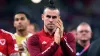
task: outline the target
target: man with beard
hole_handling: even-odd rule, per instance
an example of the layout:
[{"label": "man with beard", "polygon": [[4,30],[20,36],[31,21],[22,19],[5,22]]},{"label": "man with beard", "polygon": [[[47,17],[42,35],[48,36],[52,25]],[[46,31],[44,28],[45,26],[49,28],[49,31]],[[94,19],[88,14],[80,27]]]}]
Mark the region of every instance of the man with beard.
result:
[{"label": "man with beard", "polygon": [[14,34],[16,38],[17,43],[19,47],[19,52],[20,56],[29,56],[27,51],[26,44],[26,39],[31,36],[33,35],[29,33],[28,33],[27,29],[28,23],[28,15],[26,13],[22,12],[19,12],[15,14],[14,19],[14,26],[16,29],[16,33]]},{"label": "man with beard", "polygon": [[85,22],[81,22],[83,23],[79,24],[78,28],[77,26],[76,35],[77,40],[76,47],[76,56],[87,56],[88,49],[90,45],[90,40],[92,36],[92,32],[91,28],[89,24]]},{"label": "man with beard", "polygon": [[50,5],[49,5],[45,8],[43,13],[42,15],[42,19],[44,22],[44,28],[39,32],[29,38],[28,37],[27,44],[28,50],[30,54],[30,56],[75,56],[75,40],[72,34],[71,33],[67,33],[63,32],[63,24],[60,18],[60,13],[59,9],[54,6],[54,5],[50,3]]}]

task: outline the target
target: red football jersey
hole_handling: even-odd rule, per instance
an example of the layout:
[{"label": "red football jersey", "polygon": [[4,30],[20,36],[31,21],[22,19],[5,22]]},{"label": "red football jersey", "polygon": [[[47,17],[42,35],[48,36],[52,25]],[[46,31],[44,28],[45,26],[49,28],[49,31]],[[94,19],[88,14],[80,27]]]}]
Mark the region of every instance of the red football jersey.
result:
[{"label": "red football jersey", "polygon": [[18,48],[17,43],[16,45],[16,41],[13,35],[13,34],[10,33],[1,29],[0,30],[0,55],[4,56],[2,55],[7,56],[9,56],[9,54],[17,52]]},{"label": "red football jersey", "polygon": [[58,44],[54,42],[54,34],[51,35],[43,30],[39,32],[29,38],[28,37],[27,43],[27,47],[30,54],[30,56],[77,56],[75,54],[76,48],[75,50],[76,46],[75,43],[75,39],[73,35],[70,33],[64,33],[64,34],[61,40],[60,45],[58,45]]}]

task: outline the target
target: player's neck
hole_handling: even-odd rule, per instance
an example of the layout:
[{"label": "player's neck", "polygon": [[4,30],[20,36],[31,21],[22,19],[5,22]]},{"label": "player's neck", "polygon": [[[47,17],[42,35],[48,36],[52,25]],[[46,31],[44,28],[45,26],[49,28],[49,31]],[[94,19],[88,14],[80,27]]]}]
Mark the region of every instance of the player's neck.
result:
[{"label": "player's neck", "polygon": [[55,31],[55,29],[51,30],[53,31],[48,30],[44,25],[44,31],[49,33],[51,36]]},{"label": "player's neck", "polygon": [[83,48],[84,47],[89,44],[90,44],[90,43],[89,39],[88,41],[83,41],[79,40],[77,41],[79,45],[80,44]]},{"label": "player's neck", "polygon": [[23,31],[16,31],[16,32],[19,36],[23,36],[24,37],[28,35],[28,34],[27,30]]}]

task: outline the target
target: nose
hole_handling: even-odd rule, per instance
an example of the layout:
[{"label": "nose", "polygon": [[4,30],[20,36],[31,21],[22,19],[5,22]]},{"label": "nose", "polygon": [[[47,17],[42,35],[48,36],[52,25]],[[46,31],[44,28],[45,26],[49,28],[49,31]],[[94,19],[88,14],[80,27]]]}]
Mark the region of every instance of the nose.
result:
[{"label": "nose", "polygon": [[88,33],[84,32],[81,34],[85,35]]},{"label": "nose", "polygon": [[19,20],[18,23],[21,24],[21,20]]},{"label": "nose", "polygon": [[52,22],[53,21],[52,16],[49,21]]}]

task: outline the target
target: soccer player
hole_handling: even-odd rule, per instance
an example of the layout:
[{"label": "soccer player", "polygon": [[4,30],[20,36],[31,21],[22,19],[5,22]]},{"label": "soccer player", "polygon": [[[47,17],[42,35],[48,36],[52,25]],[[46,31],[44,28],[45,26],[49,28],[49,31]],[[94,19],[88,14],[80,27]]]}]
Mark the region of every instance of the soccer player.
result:
[{"label": "soccer player", "polygon": [[14,17],[14,26],[16,29],[16,33],[14,35],[16,38],[17,43],[19,47],[19,52],[20,56],[29,56],[28,53],[26,45],[26,41],[28,37],[32,36],[32,35],[30,32],[29,34],[27,30],[28,22],[28,18],[29,18],[28,14],[27,14],[24,12],[17,12]]},{"label": "soccer player", "polygon": [[18,47],[16,43],[16,41],[12,33],[6,31],[2,29],[0,29],[0,56],[18,56]]},{"label": "soccer player", "polygon": [[45,8],[43,13],[42,15],[42,19],[44,22],[44,28],[39,32],[29,38],[28,38],[27,42],[27,46],[30,54],[30,56],[76,56],[75,53],[75,47],[76,49],[75,44],[75,39],[71,33],[64,33],[63,30],[63,24],[60,18],[60,13],[59,9],[54,6],[52,2],[53,1],[50,1],[50,5],[49,5]]}]

